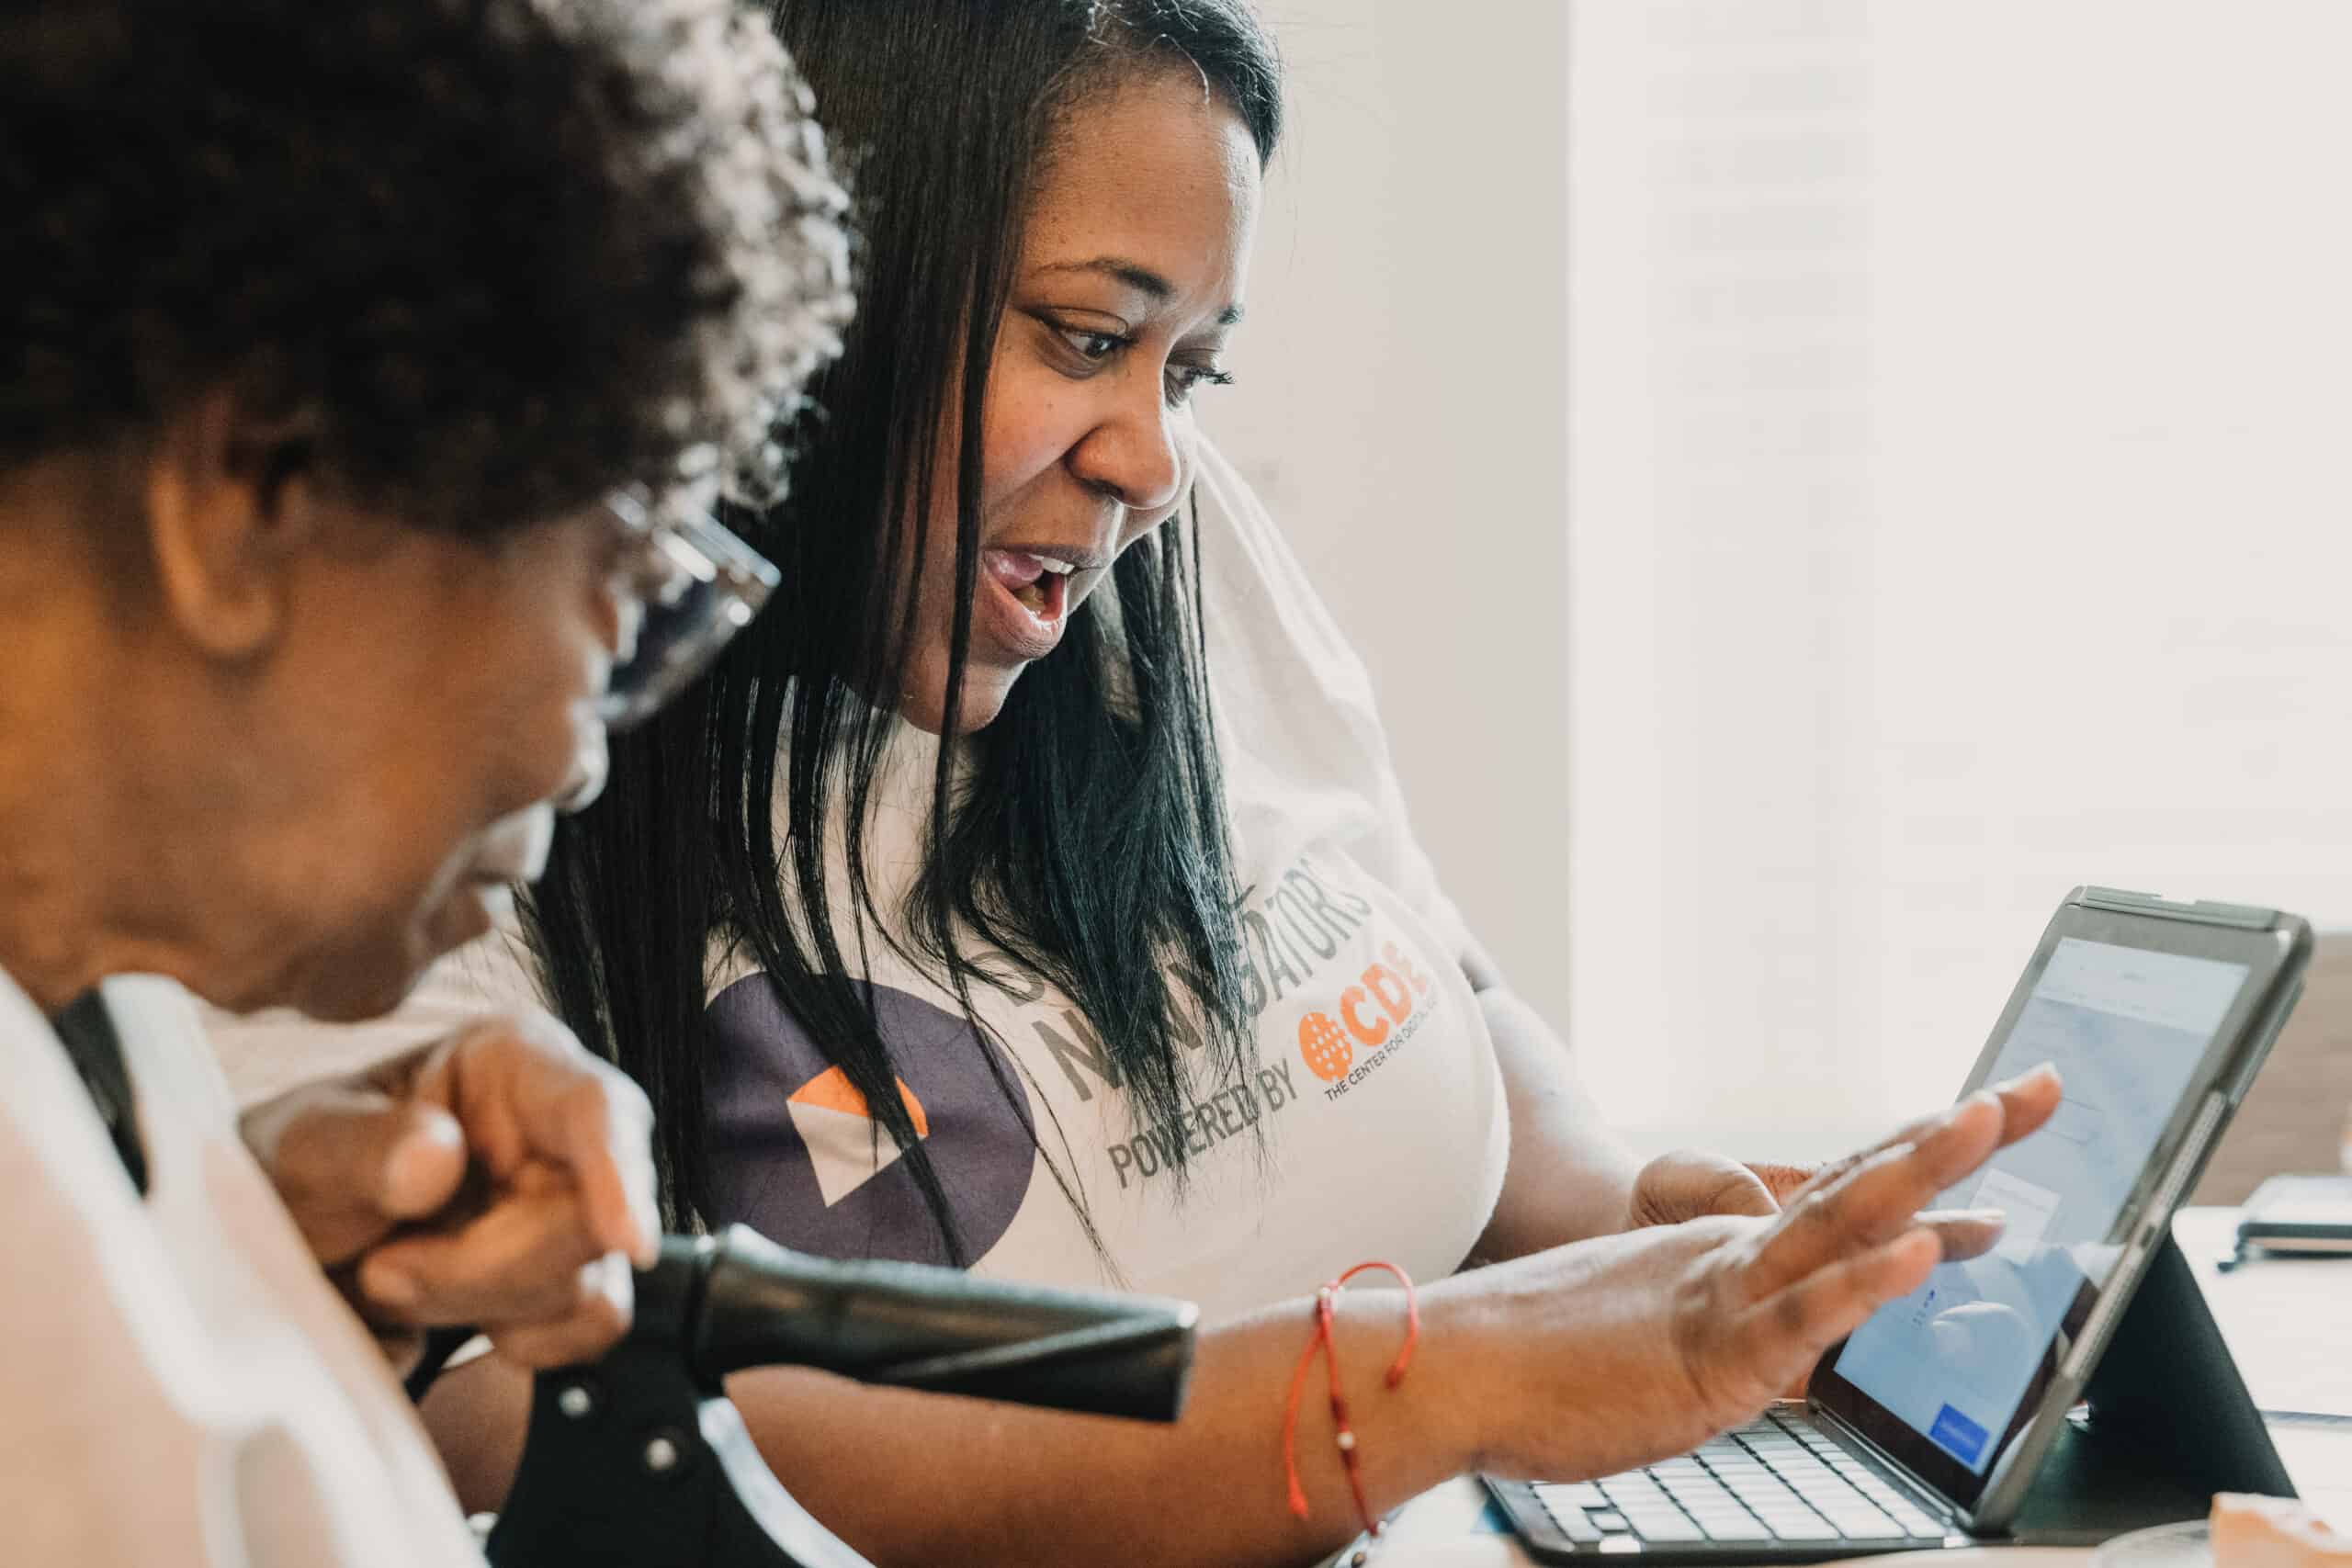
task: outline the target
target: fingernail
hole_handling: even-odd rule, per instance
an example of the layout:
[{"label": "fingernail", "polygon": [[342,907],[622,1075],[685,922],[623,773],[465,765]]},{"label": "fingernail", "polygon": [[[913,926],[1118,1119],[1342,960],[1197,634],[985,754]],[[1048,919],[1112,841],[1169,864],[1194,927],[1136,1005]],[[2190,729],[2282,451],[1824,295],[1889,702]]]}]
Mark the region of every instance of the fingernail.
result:
[{"label": "fingernail", "polygon": [[414,1306],[423,1293],[415,1276],[396,1269],[386,1268],[368,1271],[364,1282],[368,1295],[383,1305],[401,1309]]},{"label": "fingernail", "polygon": [[379,1198],[388,1213],[397,1217],[424,1217],[443,1206],[465,1174],[464,1136],[454,1119],[437,1113],[422,1119],[393,1145],[386,1158],[379,1177],[384,1190]]}]

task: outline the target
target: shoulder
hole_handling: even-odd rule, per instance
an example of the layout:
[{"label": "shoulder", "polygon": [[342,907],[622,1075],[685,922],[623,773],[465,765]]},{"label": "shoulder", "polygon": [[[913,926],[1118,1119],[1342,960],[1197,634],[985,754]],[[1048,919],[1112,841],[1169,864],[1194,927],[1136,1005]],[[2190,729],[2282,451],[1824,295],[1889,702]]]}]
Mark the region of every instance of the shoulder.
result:
[{"label": "shoulder", "polygon": [[1276,689],[1305,689],[1319,703],[1370,709],[1371,682],[1356,649],[1330,613],[1309,569],[1297,558],[1275,520],[1239,469],[1204,435],[1197,451],[1193,492],[1199,522],[1204,627],[1214,674],[1246,698],[1242,682]]},{"label": "shoulder", "polygon": [[519,931],[503,928],[437,961],[394,1012],[360,1024],[326,1024],[283,1008],[240,1015],[208,1007],[201,1009],[201,1024],[238,1103],[250,1105],[303,1082],[364,1071],[389,1058],[442,1038],[483,1014],[545,1011],[529,959],[529,950]]}]

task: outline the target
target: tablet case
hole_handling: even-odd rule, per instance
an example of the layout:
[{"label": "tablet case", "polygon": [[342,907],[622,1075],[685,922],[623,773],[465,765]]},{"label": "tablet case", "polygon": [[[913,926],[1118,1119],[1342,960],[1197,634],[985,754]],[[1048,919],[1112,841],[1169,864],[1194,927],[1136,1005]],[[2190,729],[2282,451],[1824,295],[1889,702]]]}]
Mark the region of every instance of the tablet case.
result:
[{"label": "tablet case", "polygon": [[2086,1386],[2087,1415],[2075,1417],[2052,1445],[2005,1540],[2023,1545],[2091,1545],[2129,1529],[2206,1517],[2213,1492],[2236,1490],[2291,1498],[2295,1491],[2186,1259],[2169,1234],[2154,1255]]}]

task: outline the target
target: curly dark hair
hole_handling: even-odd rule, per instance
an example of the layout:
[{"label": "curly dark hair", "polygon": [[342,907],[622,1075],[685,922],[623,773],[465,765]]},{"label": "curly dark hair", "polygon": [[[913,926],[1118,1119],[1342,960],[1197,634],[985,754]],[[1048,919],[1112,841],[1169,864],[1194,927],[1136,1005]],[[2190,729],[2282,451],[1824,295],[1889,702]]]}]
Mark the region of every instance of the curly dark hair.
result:
[{"label": "curly dark hair", "polygon": [[0,0],[0,465],[150,430],[198,394],[228,386],[256,411],[300,415],[316,473],[343,491],[420,525],[481,535],[572,511],[619,483],[715,479],[747,500],[778,493],[784,460],[772,434],[795,410],[803,380],[835,351],[849,309],[843,194],[831,177],[807,88],[763,21],[722,0]]}]

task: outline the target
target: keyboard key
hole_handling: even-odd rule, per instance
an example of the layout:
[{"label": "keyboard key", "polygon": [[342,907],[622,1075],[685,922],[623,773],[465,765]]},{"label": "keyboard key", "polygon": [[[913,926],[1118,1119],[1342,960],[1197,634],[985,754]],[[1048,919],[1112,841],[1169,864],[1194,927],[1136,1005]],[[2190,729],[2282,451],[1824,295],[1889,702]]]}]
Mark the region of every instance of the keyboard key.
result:
[{"label": "keyboard key", "polygon": [[1883,1512],[1866,1504],[1844,1504],[1827,1500],[1816,1500],[1815,1508],[1848,1534],[1855,1534],[1858,1530],[1883,1534],[1894,1533],[1892,1522]]},{"label": "keyboard key", "polygon": [[1534,1489],[1539,1498],[1562,1531],[1573,1543],[1587,1544],[1598,1542],[1602,1537],[1602,1532],[1589,1520],[1583,1510],[1575,1506],[1555,1502],[1544,1495],[1547,1488],[1539,1483]]},{"label": "keyboard key", "polygon": [[1704,1531],[1694,1522],[1679,1517],[1673,1519],[1644,1524],[1639,1532],[1645,1540],[1659,1543],[1694,1543],[1707,1539]]},{"label": "keyboard key", "polygon": [[1665,1481],[1665,1490],[1679,1497],[1688,1493],[1707,1497],[1723,1497],[1724,1484],[1701,1469],[1685,1476],[1668,1476]]},{"label": "keyboard key", "polygon": [[1827,1515],[1830,1521],[1847,1538],[1858,1540],[1901,1539],[1904,1533],[1890,1518],[1873,1509],[1865,1511],[1834,1510]]},{"label": "keyboard key", "polygon": [[1604,1511],[1591,1511],[1587,1514],[1589,1522],[1604,1532],[1621,1532],[1630,1528],[1624,1517],[1615,1512]]},{"label": "keyboard key", "polygon": [[1708,1533],[1708,1540],[1771,1540],[1771,1533],[1755,1515],[1744,1510],[1736,1514],[1700,1514],[1697,1527]]},{"label": "keyboard key", "polygon": [[1606,1506],[1604,1496],[1600,1486],[1592,1482],[1569,1483],[1543,1483],[1536,1488],[1549,1499],[1557,1499],[1576,1507],[1588,1508]]},{"label": "keyboard key", "polygon": [[1803,1519],[1769,1519],[1778,1538],[1793,1541],[1830,1540],[1839,1539],[1838,1530],[1826,1521],[1815,1517]]},{"label": "keyboard key", "polygon": [[1794,1509],[1791,1506],[1774,1506],[1768,1503],[1755,1511],[1755,1517],[1769,1524],[1777,1535],[1785,1528],[1795,1529],[1820,1521],[1820,1516],[1812,1509]]}]

